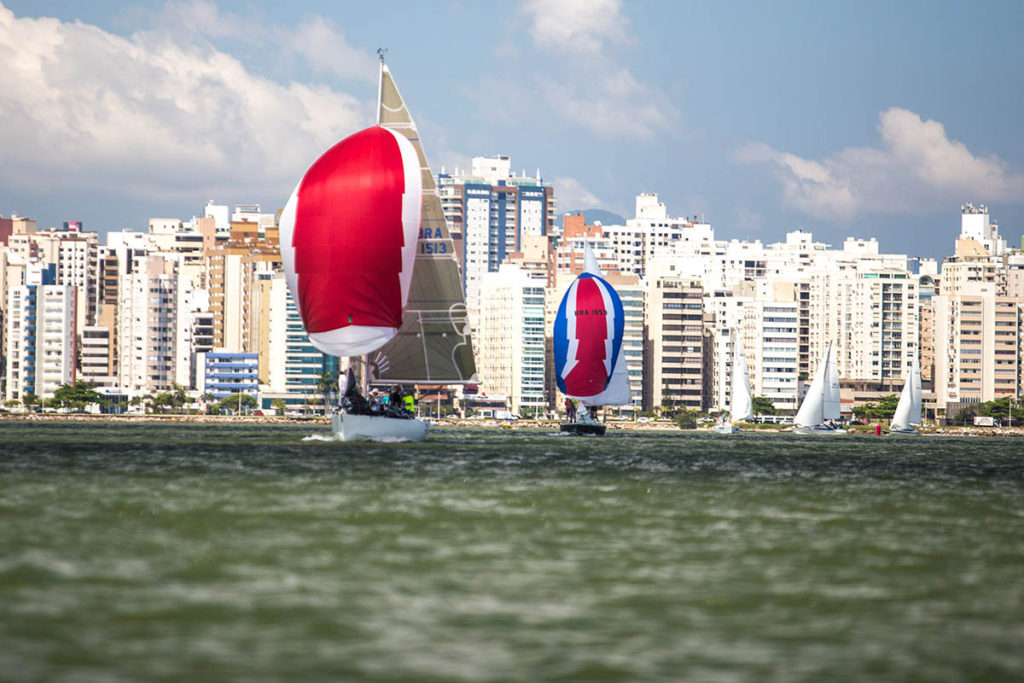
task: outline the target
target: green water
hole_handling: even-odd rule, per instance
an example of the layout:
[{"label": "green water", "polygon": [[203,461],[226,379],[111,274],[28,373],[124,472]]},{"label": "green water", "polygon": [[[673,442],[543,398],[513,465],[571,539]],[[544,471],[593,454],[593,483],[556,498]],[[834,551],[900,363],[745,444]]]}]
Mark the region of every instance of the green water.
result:
[{"label": "green water", "polygon": [[280,680],[461,681],[612,680],[786,681],[867,680],[1024,680],[1024,440],[849,437],[843,439],[618,432],[601,439],[562,438],[540,431],[437,430],[422,444],[342,444],[303,439],[324,427],[36,424],[0,422],[0,681],[276,681]]}]

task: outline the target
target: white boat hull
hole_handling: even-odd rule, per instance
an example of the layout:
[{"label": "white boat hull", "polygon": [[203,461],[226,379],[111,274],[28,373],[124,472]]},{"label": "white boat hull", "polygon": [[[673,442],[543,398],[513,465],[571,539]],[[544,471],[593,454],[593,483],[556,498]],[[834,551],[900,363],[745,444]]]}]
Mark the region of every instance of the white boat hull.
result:
[{"label": "white boat hull", "polygon": [[424,440],[429,428],[429,423],[416,419],[403,419],[378,416],[348,414],[344,413],[334,413],[331,417],[332,430],[337,439],[344,441],[377,441],[398,440],[419,442]]},{"label": "white boat hull", "polygon": [[909,427],[904,429],[899,428],[893,429],[891,428],[888,433],[894,436],[919,436],[920,432],[915,429]]},{"label": "white boat hull", "polygon": [[729,434],[738,433],[740,430],[736,425],[732,424],[716,424],[714,428],[714,433],[725,434]]},{"label": "white boat hull", "polygon": [[794,426],[792,431],[797,434],[810,435],[819,435],[823,436],[836,435],[844,435],[847,433],[844,429],[833,428],[823,424],[818,424],[811,426]]}]

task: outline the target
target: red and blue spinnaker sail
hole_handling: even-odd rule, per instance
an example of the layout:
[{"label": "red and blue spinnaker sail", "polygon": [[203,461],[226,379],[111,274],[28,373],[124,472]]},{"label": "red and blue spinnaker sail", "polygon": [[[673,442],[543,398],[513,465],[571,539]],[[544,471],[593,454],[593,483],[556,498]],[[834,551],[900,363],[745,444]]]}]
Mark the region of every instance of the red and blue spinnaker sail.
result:
[{"label": "red and blue spinnaker sail", "polygon": [[560,391],[589,405],[620,405],[630,403],[630,394],[622,346],[625,320],[622,302],[612,286],[596,272],[589,271],[583,273],[573,281],[560,304],[553,331],[556,380]]},{"label": "red and blue spinnaker sail", "polygon": [[337,356],[355,356],[378,349],[398,332],[409,293],[421,216],[422,188],[420,165],[416,150],[406,137],[385,127],[373,126],[342,140],[322,155],[307,171],[290,198],[281,216],[281,253],[287,281],[311,342],[322,352]]}]

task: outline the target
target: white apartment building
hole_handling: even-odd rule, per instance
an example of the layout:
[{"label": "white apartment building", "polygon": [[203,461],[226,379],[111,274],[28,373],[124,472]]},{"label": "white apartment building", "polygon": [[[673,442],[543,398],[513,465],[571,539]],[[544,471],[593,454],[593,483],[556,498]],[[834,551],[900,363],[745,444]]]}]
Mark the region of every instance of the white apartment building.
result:
[{"label": "white apartment building", "polygon": [[531,274],[515,265],[503,264],[496,273],[487,273],[482,280],[480,294],[480,324],[474,339],[477,365],[482,390],[489,394],[502,394],[509,397],[512,411],[519,413],[525,408],[543,411],[547,406],[545,392],[545,279],[535,273]]},{"label": "white apartment building", "polygon": [[1022,370],[1022,351],[1024,347],[1024,299],[999,296],[993,282],[976,282],[964,286],[956,295],[932,297],[935,362],[934,366],[936,407],[944,411],[950,404],[983,402],[1006,396],[1020,397],[1024,377]]},{"label": "white apartment building", "polygon": [[259,364],[261,381],[265,383],[263,391],[283,400],[291,407],[298,409],[309,399],[317,397],[317,384],[323,368],[323,354],[312,345],[304,328],[300,313],[288,288],[282,272],[260,277],[258,291],[261,298],[266,297],[268,314],[265,327],[268,344],[260,352]]},{"label": "white apartment building", "polygon": [[538,171],[536,178],[512,173],[510,158],[504,154],[493,157],[474,157],[470,174],[440,174],[437,180],[443,209],[449,229],[456,241],[461,237],[463,283],[470,320],[476,326],[482,277],[489,272],[496,272],[508,255],[521,250],[523,238],[554,234],[557,203],[551,185],[543,181]]},{"label": "white apartment building", "polygon": [[746,302],[743,308],[742,340],[747,355],[752,394],[768,399],[777,409],[794,410],[798,407],[799,366],[798,325],[799,304],[793,299],[786,301],[757,300]]},{"label": "white apartment building", "polygon": [[669,217],[665,205],[659,202],[657,194],[641,194],[636,197],[635,217],[627,220],[625,226],[602,226],[603,236],[611,241],[620,270],[625,273],[630,273],[643,277],[651,260],[668,254],[670,247],[682,241],[696,253],[713,248],[714,236],[711,226],[701,221]]},{"label": "white apartment building", "polygon": [[919,311],[917,278],[904,270],[837,270],[817,272],[811,279],[812,312],[810,355],[815,359],[823,355],[830,341],[836,344],[838,370],[841,379],[879,383],[898,392],[912,361],[919,353],[918,343]]},{"label": "white apartment building", "polygon": [[646,335],[644,408],[650,410],[658,407],[683,408],[701,411],[705,406],[705,387],[710,395],[711,370],[704,362],[711,350],[706,355],[703,316],[703,290],[700,282],[676,277],[669,272],[659,275],[651,274],[646,280],[645,313]]},{"label": "white apartment building", "polygon": [[990,219],[988,208],[983,205],[976,206],[970,202],[966,202],[961,209],[961,230],[960,239],[977,241],[991,258],[1002,256],[1006,251],[1006,241],[999,236],[998,226],[996,222]]},{"label": "white apartment building", "polygon": [[[731,383],[734,339],[743,340],[743,329],[745,318],[745,307],[753,301],[751,297],[737,295],[730,291],[716,291],[712,296],[704,298],[704,314],[711,314],[709,323],[712,333],[712,365],[714,369],[710,397],[709,410],[716,411],[727,410],[731,403],[732,388]],[[748,365],[752,354],[748,354]]]},{"label": "white apartment building", "polygon": [[118,363],[117,373],[119,386],[136,395],[165,390],[174,382],[187,386],[192,385],[188,375],[191,365],[190,347],[182,347],[182,339],[188,335],[179,330],[179,323],[185,324],[189,321],[187,297],[191,284],[182,282],[179,260],[171,255],[145,255],[135,257],[131,272],[120,276],[118,291],[119,318],[117,324]]},{"label": "white apartment building", "polygon": [[98,233],[67,232],[59,236],[57,243],[56,284],[71,286],[74,290],[76,301],[76,328],[81,330],[95,319],[97,300],[97,267]]},{"label": "white apartment building", "polygon": [[116,387],[117,379],[114,373],[113,358],[113,332],[110,327],[89,325],[81,330],[80,345],[81,370],[78,374],[79,379],[98,387]]},{"label": "white apartment building", "polygon": [[5,356],[7,360],[4,400],[24,400],[25,395],[30,393],[42,398],[50,398],[60,386],[71,383],[75,377],[75,301],[73,288],[67,286],[38,284],[8,286],[5,318]]}]

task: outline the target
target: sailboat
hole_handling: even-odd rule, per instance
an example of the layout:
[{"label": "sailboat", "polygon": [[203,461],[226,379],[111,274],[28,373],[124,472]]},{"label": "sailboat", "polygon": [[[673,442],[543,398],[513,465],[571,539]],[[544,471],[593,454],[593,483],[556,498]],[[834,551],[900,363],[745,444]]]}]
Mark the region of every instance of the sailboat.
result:
[{"label": "sailboat", "polygon": [[[326,151],[302,177],[281,215],[280,229],[282,259],[290,292],[297,302],[311,344],[324,353],[361,360],[363,381],[393,384],[455,384],[472,382],[475,370],[469,326],[457,256],[444,217],[437,188],[421,146],[417,128],[381,55],[376,125],[349,136]],[[423,441],[430,425],[422,420],[340,412],[332,414],[332,432],[341,440],[390,439]]]},{"label": "sailboat", "polygon": [[752,417],[752,399],[750,387],[748,367],[741,339],[736,335],[734,339],[731,384],[731,402],[728,422],[724,419],[713,427],[716,433],[730,434],[740,432],[736,422]]},{"label": "sailboat", "polygon": [[921,375],[918,360],[914,357],[910,372],[906,380],[889,429],[889,433],[895,435],[918,435],[921,433],[913,427],[921,425],[922,400],[921,395]]},{"label": "sailboat", "polygon": [[840,418],[840,391],[837,364],[835,358],[833,344],[829,343],[824,360],[818,366],[814,378],[794,419],[794,432],[801,434],[829,435],[846,434],[845,430],[833,426],[830,422]]},{"label": "sailboat", "polygon": [[622,346],[624,330],[624,309],[620,298],[614,289],[605,279],[596,258],[587,245],[584,254],[584,270],[570,285],[560,304],[553,329],[556,380],[560,391],[568,397],[578,400],[583,407],[577,414],[577,420],[560,424],[560,431],[576,435],[604,435],[607,426],[597,421],[593,413],[597,406],[629,404],[631,397],[625,356]]}]

